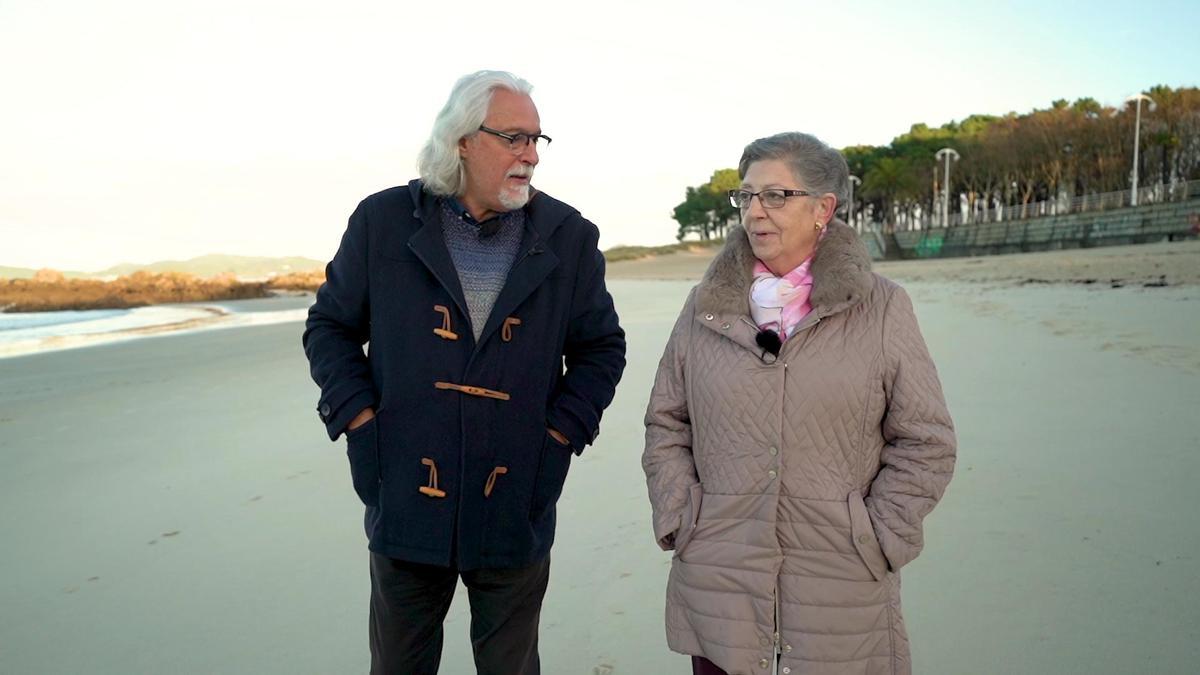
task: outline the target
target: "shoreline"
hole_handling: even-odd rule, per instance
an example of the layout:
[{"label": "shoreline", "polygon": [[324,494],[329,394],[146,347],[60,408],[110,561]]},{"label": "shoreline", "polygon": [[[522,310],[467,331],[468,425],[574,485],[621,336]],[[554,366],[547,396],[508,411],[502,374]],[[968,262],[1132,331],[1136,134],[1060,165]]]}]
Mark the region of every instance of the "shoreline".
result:
[{"label": "shoreline", "polygon": [[[128,316],[137,321],[144,320],[149,322],[131,325],[119,325],[118,321],[129,322],[128,318],[107,320],[114,328],[64,334],[39,336],[8,342],[0,342],[0,360],[36,354],[41,354],[171,335],[177,335],[246,326],[266,325],[304,320],[308,309],[290,309],[239,313],[220,306],[208,305],[185,307],[166,305],[133,308]],[[79,322],[104,324],[106,319],[93,322]],[[162,314],[157,319],[147,315]]]}]

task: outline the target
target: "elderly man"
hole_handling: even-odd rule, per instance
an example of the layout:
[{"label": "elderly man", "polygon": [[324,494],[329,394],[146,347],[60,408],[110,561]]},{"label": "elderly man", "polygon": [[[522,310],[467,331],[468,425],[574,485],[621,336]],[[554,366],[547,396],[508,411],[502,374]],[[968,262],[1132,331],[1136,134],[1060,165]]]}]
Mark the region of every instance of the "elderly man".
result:
[{"label": "elderly man", "polygon": [[440,659],[444,620],[460,576],[468,589],[472,617],[470,633],[478,673],[538,674],[537,630],[555,528],[555,507],[572,457],[596,439],[603,409],[610,403],[625,364],[625,339],[605,283],[597,228],[568,205],[534,189],[529,182],[547,144],[527,82],[506,72],[482,71],[462,78],[454,87],[418,160],[420,179],[367,197],[355,210],[307,320],[303,341],[313,377],[322,390],[317,410],[332,440],[345,432],[354,489],[365,505],[371,576],[370,633],[372,673],[436,673]]}]

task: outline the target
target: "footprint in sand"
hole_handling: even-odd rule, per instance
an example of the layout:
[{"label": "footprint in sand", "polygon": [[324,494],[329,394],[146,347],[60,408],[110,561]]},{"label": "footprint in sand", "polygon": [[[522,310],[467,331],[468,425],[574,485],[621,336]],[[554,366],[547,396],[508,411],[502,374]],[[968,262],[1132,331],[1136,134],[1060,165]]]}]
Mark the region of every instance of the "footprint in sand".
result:
[{"label": "footprint in sand", "polygon": [[1010,318],[1014,315],[1011,308],[1000,302],[988,300],[980,301],[968,301],[967,306],[977,315],[987,317]]},{"label": "footprint in sand", "polygon": [[[182,531],[176,530],[174,531],[166,532],[159,535],[162,537],[173,537],[179,534]],[[153,545],[157,544],[158,540],[157,538],[147,541],[147,545]]]},{"label": "footprint in sand", "polygon": [[1070,335],[1072,332],[1071,324],[1062,321],[1051,319],[1041,320],[1040,324],[1051,331],[1055,336],[1063,336]]},{"label": "footprint in sand", "polygon": [[[80,586],[69,586],[62,589],[63,594],[74,594],[80,590]],[[95,582],[100,580],[99,576],[88,577],[87,582]]]}]

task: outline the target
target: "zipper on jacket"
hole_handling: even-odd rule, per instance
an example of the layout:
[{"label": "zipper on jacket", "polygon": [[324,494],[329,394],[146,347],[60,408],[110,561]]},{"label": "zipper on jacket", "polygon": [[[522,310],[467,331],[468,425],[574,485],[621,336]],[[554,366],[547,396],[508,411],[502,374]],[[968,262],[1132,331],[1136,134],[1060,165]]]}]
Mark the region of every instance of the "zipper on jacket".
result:
[{"label": "zipper on jacket", "polygon": [[778,675],[779,671],[781,650],[780,627],[779,592],[777,584],[774,594],[774,621],[772,663],[771,671]]},{"label": "zipper on jacket", "polygon": [[792,335],[790,335],[781,348],[781,357],[784,349],[787,349],[789,343],[795,344],[795,340],[799,340],[801,346],[794,348],[799,351],[807,342],[812,333],[813,329],[819,324],[823,317],[816,317],[813,321]]},{"label": "zipper on jacket", "polygon": [[[776,585],[774,591],[774,618],[773,647],[771,656],[772,662],[768,672],[780,675],[782,649],[781,644],[781,623],[779,591],[779,576],[780,570],[776,577]],[[782,387],[784,394],[784,404],[786,404],[786,394],[788,387],[789,369],[789,358],[783,358]],[[803,341],[807,342],[812,327],[819,323],[821,317],[816,317],[814,321],[801,331]],[[783,453],[781,452],[777,459],[779,463],[778,470],[780,484],[783,480]],[[783,447],[782,428],[780,432],[779,447]],[[786,341],[779,353],[781,357],[787,346]],[[789,341],[795,340],[796,335],[789,337]],[[782,486],[778,485],[778,489],[782,494]],[[776,506],[778,518],[778,497]],[[778,530],[776,536],[778,541]]]}]

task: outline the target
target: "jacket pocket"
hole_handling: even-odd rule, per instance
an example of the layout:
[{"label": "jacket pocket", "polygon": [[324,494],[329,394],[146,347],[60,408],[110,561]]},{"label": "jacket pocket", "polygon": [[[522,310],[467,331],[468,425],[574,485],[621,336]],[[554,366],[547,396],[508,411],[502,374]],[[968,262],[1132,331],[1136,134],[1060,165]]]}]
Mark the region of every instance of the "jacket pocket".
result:
[{"label": "jacket pocket", "polygon": [[675,557],[679,557],[690,542],[698,524],[703,494],[701,483],[695,483],[689,488],[688,499],[681,517],[681,527],[675,539]]},{"label": "jacket pocket", "polygon": [[550,435],[548,429],[544,434],[540,459],[533,490],[530,511],[530,521],[535,522],[540,520],[547,510],[553,508],[561,494],[568,471],[572,454],[570,447],[562,445]]},{"label": "jacket pocket", "polygon": [[873,578],[877,581],[883,580],[888,570],[888,563],[876,536],[861,491],[852,491],[848,497],[848,504],[851,527],[851,534],[853,545]]},{"label": "jacket pocket", "polygon": [[359,427],[346,433],[348,458],[350,464],[353,486],[361,501],[367,506],[378,506],[381,476],[378,447],[378,414]]}]

